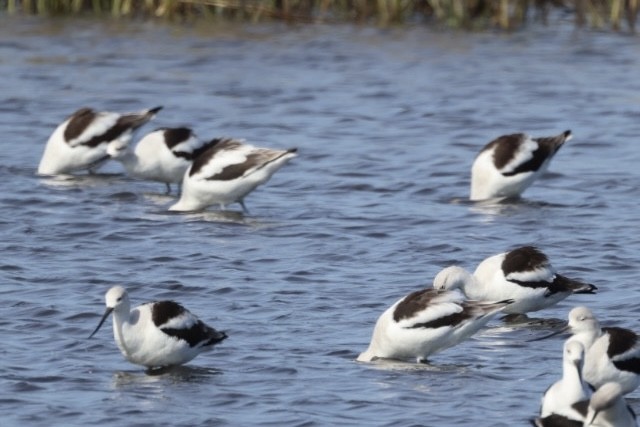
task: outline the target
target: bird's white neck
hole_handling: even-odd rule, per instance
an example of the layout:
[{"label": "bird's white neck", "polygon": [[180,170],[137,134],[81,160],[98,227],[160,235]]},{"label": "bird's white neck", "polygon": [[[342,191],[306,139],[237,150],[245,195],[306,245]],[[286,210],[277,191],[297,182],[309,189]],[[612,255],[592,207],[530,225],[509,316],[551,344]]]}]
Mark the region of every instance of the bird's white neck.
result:
[{"label": "bird's white neck", "polygon": [[128,320],[129,315],[129,311],[128,306],[125,314],[124,310],[120,310],[114,311],[113,316],[113,328],[114,338],[120,350],[125,357],[128,358],[130,354],[125,341],[123,333],[123,327],[124,323]]},{"label": "bird's white neck", "polygon": [[579,341],[587,351],[593,344],[602,334],[602,330],[599,327],[591,329],[583,330],[573,334],[571,339]]},{"label": "bird's white neck", "polygon": [[572,389],[568,390],[565,389],[565,393],[575,395],[566,397],[573,397],[577,400],[580,400],[589,395],[588,388],[584,382],[580,371],[583,365],[582,362],[578,368],[571,360],[565,360],[563,363],[563,384],[569,384]]},{"label": "bird's white neck", "polygon": [[140,165],[140,161],[136,153],[132,149],[127,148],[124,152],[120,153],[115,159],[115,160],[120,162],[125,168],[130,175],[137,175]]},{"label": "bird's white neck", "polygon": [[467,295],[467,288],[472,288],[477,282],[477,278],[462,267],[456,266],[451,266],[444,269],[435,276],[433,283],[433,288],[440,290],[449,290],[460,289]]}]

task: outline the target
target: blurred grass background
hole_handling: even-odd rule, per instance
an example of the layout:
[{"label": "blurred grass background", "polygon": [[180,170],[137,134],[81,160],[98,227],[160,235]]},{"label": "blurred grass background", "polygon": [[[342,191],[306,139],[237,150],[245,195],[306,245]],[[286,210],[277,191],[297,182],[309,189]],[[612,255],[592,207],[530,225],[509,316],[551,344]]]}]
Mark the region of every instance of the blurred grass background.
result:
[{"label": "blurred grass background", "polygon": [[248,21],[280,20],[293,23],[318,22],[348,22],[387,25],[421,22],[455,28],[474,30],[493,28],[508,30],[518,29],[533,21],[545,22],[550,13],[557,12],[571,16],[577,26],[587,26],[617,30],[626,29],[634,31],[640,0],[0,0],[1,13],[50,16],[61,15],[108,15],[121,18],[154,18],[174,20],[213,19]]}]

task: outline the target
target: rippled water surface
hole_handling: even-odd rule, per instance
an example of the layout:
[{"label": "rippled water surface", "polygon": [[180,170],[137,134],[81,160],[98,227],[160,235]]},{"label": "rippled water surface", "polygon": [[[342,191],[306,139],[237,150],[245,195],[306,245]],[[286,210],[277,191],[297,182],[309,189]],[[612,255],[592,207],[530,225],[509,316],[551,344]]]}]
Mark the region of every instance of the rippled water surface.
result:
[{"label": "rippled water surface", "polygon": [[[3,426],[163,426],[258,425],[285,426],[348,425],[503,426],[524,425],[537,412],[541,394],[561,371],[561,338],[529,344],[526,340],[559,323],[573,305],[588,304],[604,322],[638,330],[640,237],[638,216],[640,195],[640,45],[636,37],[573,30],[572,24],[527,29],[517,34],[437,33],[422,28],[390,29],[320,26],[289,27],[269,25],[209,30],[144,23],[114,24],[72,20],[51,22],[0,18],[0,155],[1,305],[0,411]],[[107,166],[104,174],[59,180],[34,175],[46,139],[58,123],[82,105],[125,112],[158,105],[166,107],[145,130],[158,126],[191,125],[202,137],[237,136],[268,147],[299,147],[299,156],[246,199],[250,214],[212,210],[198,214],[168,214],[172,199],[159,184],[128,179],[117,164]],[[355,356],[367,346],[376,316],[399,297],[428,284],[440,269],[455,262],[471,269],[486,257],[518,245],[534,243],[543,249],[561,272],[597,284],[600,294],[574,297],[536,316],[552,320],[536,326],[509,325],[497,320],[471,340],[432,357],[432,365],[355,363]],[[108,327],[87,341],[104,309],[103,293],[115,283],[128,287],[133,304],[156,299],[177,299],[207,322],[231,335],[227,341],[178,370],[152,376],[121,358]],[[475,206],[467,202],[470,164],[479,148],[498,135],[525,130],[538,136],[555,134],[571,128],[576,136],[556,156],[548,173],[517,202],[500,206]],[[630,401],[640,410],[636,391]]]}]

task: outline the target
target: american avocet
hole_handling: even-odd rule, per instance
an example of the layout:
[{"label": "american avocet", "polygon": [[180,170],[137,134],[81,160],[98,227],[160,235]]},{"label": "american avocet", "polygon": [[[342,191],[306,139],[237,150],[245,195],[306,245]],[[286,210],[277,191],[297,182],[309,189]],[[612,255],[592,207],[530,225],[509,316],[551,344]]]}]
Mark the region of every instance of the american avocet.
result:
[{"label": "american avocet", "polygon": [[597,389],[609,382],[614,381],[621,385],[623,393],[626,394],[636,389],[640,383],[640,342],[636,333],[628,329],[617,327],[609,327],[601,328],[598,321],[591,311],[585,307],[576,307],[570,311],[568,328],[575,334],[569,339],[575,339],[581,341],[587,347],[584,371],[584,378],[591,386]]},{"label": "american avocet", "polygon": [[82,108],[74,113],[55,129],[47,143],[38,168],[38,174],[49,175],[63,174],[82,170],[92,172],[110,158],[107,152],[108,145],[113,142],[129,142],[134,131],[155,116],[162,106],[135,113],[122,114],[111,112],[98,112],[89,108]]},{"label": "american avocet", "polygon": [[636,416],[630,406],[628,406],[623,396],[623,390],[621,384],[614,382],[609,382],[604,384],[595,391],[589,402],[588,411],[585,419],[584,426],[601,427],[637,427]]},{"label": "american avocet", "polygon": [[474,201],[496,198],[504,198],[517,197],[545,171],[553,157],[563,144],[571,138],[571,131],[568,130],[557,136],[541,138],[532,138],[528,135],[521,133],[502,136],[492,141],[483,148],[475,159],[471,171],[471,186],[470,199]]},{"label": "american avocet", "polygon": [[181,183],[185,173],[195,158],[219,141],[215,139],[210,141],[200,140],[191,129],[184,127],[164,128],[157,129],[144,136],[133,150],[127,142],[109,145],[108,154],[117,161],[121,162],[129,174],[138,178],[162,182],[167,185],[167,194],[171,191],[170,183]]},{"label": "american avocet", "polygon": [[245,143],[241,140],[224,138],[208,149],[198,157],[184,175],[181,196],[178,202],[169,208],[174,211],[194,211],[203,209],[216,203],[222,207],[238,201],[246,212],[243,199],[258,186],[266,182],[279,168],[296,155],[296,149],[278,150],[256,147]]},{"label": "american avocet", "polygon": [[553,414],[532,420],[532,424],[537,427],[637,427],[636,416],[632,408],[628,405],[623,397],[622,388],[619,383],[613,382],[609,382],[604,384],[594,392],[590,399],[583,400],[575,403],[571,406],[571,410],[567,415]]},{"label": "american avocet", "polygon": [[106,310],[98,325],[89,338],[97,332],[109,315],[113,312],[113,328],[115,341],[125,358],[130,362],[152,368],[166,367],[183,364],[191,360],[199,354],[227,338],[227,334],[209,327],[178,303],[171,301],[162,301],[143,304],[131,310],[127,292],[122,286],[114,286],[105,294]]},{"label": "american avocet", "polygon": [[555,414],[571,417],[574,411],[572,405],[577,402],[587,399],[591,396],[591,391],[583,380],[582,374],[585,352],[583,345],[577,341],[567,340],[563,347],[563,368],[562,378],[550,386],[544,394],[542,398],[541,413],[540,417],[544,417]]},{"label": "american avocet", "polygon": [[469,299],[484,301],[495,301],[512,298],[515,302],[502,310],[507,314],[522,314],[543,309],[553,305],[575,293],[595,293],[596,287],[558,274],[552,266],[547,256],[535,247],[525,246],[510,251],[489,257],[480,263],[472,275],[463,268],[456,266],[448,267],[438,273],[434,280],[434,287],[439,290],[460,288]]},{"label": "american avocet", "polygon": [[576,307],[570,311],[568,325],[558,331],[534,340],[541,340],[571,330],[572,336],[568,339],[579,341],[585,348],[585,359],[583,373],[584,380],[596,390],[607,382],[616,382],[621,384],[624,395],[636,389],[640,383],[640,342],[636,333],[628,329],[617,327],[609,327],[601,328],[597,319],[588,307]]},{"label": "american avocet", "polygon": [[419,362],[425,362],[430,355],[453,346],[468,338],[485,326],[493,316],[513,301],[509,300],[491,303],[483,303],[465,300],[463,295],[457,291],[438,291],[434,289],[426,289],[414,292],[400,299],[383,313],[376,322],[369,347],[357,357],[358,361],[368,362],[379,358],[398,359],[415,359]]}]

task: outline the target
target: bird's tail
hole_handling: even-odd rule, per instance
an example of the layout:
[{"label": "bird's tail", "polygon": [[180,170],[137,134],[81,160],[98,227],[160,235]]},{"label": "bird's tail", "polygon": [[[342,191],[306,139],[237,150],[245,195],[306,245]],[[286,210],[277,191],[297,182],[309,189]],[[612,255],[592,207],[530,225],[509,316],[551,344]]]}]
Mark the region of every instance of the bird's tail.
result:
[{"label": "bird's tail", "polygon": [[562,292],[568,292],[580,294],[593,294],[597,292],[597,287],[591,284],[587,283],[577,280],[569,278],[560,274],[556,274],[554,281],[549,285],[549,293]]},{"label": "bird's tail", "polygon": [[562,133],[556,136],[549,137],[535,138],[537,142],[551,150],[551,153],[555,153],[561,148],[564,143],[568,141],[572,138],[572,134],[571,130],[567,130]]},{"label": "bird's tail", "polygon": [[210,328],[209,333],[209,340],[203,345],[205,346],[214,345],[228,338],[228,335],[223,331],[218,331],[212,328]]},{"label": "bird's tail", "polygon": [[127,128],[137,129],[146,123],[150,120],[164,107],[159,106],[154,108],[153,108],[136,113],[127,114],[120,117],[118,121],[118,125]]}]

